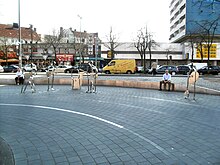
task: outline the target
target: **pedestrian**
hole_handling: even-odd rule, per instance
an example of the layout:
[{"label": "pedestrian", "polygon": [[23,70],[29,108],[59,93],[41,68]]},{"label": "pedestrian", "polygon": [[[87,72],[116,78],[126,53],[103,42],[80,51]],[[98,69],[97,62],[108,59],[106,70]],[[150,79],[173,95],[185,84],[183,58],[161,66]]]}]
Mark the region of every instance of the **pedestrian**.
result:
[{"label": "pedestrian", "polygon": [[151,65],[152,73],[154,76],[156,75],[157,63],[155,62],[154,61]]},{"label": "pedestrian", "polygon": [[23,84],[24,82],[24,77],[23,73],[19,67],[17,70],[15,79],[16,85]]},{"label": "pedestrian", "polygon": [[162,90],[162,85],[163,83],[166,89],[166,87],[167,83],[168,85],[168,91],[170,91],[171,81],[171,75],[170,75],[168,70],[167,69],[163,75],[162,80],[161,82],[160,80],[160,90]]}]

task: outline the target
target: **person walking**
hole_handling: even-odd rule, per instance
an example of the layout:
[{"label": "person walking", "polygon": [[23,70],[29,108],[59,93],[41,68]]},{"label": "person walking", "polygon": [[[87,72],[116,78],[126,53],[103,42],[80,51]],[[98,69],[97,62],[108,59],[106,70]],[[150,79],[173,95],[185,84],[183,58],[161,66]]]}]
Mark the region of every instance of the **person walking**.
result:
[{"label": "person walking", "polygon": [[154,76],[156,75],[157,63],[155,62],[154,61],[151,65],[152,73]]}]

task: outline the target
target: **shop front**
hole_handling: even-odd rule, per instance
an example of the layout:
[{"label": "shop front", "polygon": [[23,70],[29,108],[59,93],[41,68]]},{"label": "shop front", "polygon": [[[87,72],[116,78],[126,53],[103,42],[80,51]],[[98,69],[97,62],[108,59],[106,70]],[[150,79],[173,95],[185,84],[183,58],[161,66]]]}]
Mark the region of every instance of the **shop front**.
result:
[{"label": "shop front", "polygon": [[58,65],[74,65],[74,54],[57,54],[56,56],[56,60],[58,63]]}]

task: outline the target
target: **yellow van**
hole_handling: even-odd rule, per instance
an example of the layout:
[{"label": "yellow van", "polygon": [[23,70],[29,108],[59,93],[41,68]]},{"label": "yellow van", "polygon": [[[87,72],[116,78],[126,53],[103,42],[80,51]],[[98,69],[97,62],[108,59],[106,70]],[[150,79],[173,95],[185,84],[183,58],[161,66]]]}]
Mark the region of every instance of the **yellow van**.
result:
[{"label": "yellow van", "polygon": [[112,60],[103,68],[103,72],[107,74],[116,73],[120,73],[118,74],[124,73],[131,74],[136,72],[136,64],[135,60]]}]

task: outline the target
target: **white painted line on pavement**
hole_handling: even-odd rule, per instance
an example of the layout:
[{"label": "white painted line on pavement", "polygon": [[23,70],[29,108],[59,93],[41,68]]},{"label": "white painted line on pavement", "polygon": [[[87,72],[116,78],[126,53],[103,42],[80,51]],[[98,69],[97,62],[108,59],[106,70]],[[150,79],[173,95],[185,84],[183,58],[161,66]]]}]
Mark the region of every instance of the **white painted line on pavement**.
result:
[{"label": "white painted line on pavement", "polygon": [[192,104],[184,102],[171,100],[167,99],[163,99],[150,97],[135,96],[132,96],[132,97],[144,99],[149,99],[159,101],[170,102],[184,105],[195,106],[199,106],[201,105]]},{"label": "white painted line on pavement", "polygon": [[[161,111],[154,110],[144,107],[137,106],[131,105],[120,103],[114,103],[118,105],[129,107],[132,108],[143,109],[143,110],[152,112],[162,114],[167,114],[165,112],[161,112]],[[102,101],[100,100],[94,100],[100,102],[101,103],[105,103],[114,104],[113,102]]]},{"label": "white painted line on pavement", "polygon": [[133,134],[137,136],[141,139],[149,143],[162,152],[167,155],[169,155],[169,153],[163,148],[158,145],[152,141],[141,135],[133,131],[126,128],[122,128]]},{"label": "white painted line on pavement", "polygon": [[125,128],[125,127],[115,123],[99,117],[92,115],[88,114],[75,111],[63,109],[61,108],[57,108],[45,106],[33,105],[17,104],[10,104],[0,103],[0,106],[14,106],[18,107],[19,106],[24,107],[39,108],[44,109],[48,109],[58,111],[66,112],[80,115],[95,119],[106,123],[114,126],[125,130],[147,142],[162,152],[167,155],[169,155],[169,154],[166,150],[155,143],[149,139],[129,129]]},{"label": "white painted line on pavement", "polygon": [[14,106],[18,107],[16,106],[26,107],[39,108],[44,109],[48,109],[57,111],[61,111],[71,113],[80,115],[95,119],[109,124],[115,126],[119,128],[123,128],[124,127],[120,125],[115,123],[99,117],[88,114],[75,111],[63,109],[62,108],[58,108],[43,106],[33,105],[17,104],[6,104],[0,103],[0,105],[5,106]]},{"label": "white painted line on pavement", "polygon": [[208,90],[209,90],[220,93],[220,91],[218,90],[213,89],[200,86],[196,86],[200,88],[202,88]]}]

